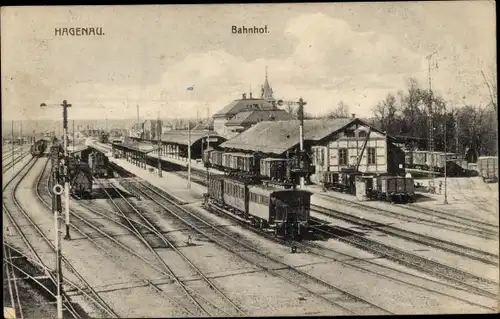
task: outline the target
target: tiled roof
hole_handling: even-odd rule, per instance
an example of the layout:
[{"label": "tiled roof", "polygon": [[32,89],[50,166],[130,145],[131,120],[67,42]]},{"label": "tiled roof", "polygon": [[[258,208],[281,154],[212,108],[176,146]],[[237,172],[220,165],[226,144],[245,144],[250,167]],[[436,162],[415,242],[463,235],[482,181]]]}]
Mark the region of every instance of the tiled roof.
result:
[{"label": "tiled roof", "polygon": [[[220,147],[252,151],[259,151],[265,153],[282,154],[299,143],[299,131],[300,121],[296,120],[290,121],[272,121],[260,122],[232,139],[221,144]],[[321,120],[304,120],[304,141],[318,141],[341,129],[357,119],[343,119]]]},{"label": "tiled roof", "polygon": [[262,121],[266,121],[270,120],[271,115],[275,121],[291,120],[294,118],[290,114],[285,111],[280,109],[274,110],[257,110],[251,111],[241,112],[237,114],[227,122],[226,121],[226,126],[238,126],[248,124],[254,124]]},{"label": "tiled roof", "polygon": [[[173,131],[168,131],[163,133],[161,138],[163,142],[174,143],[184,145],[188,145],[189,138],[187,130],[177,131],[171,130]],[[209,132],[205,131],[195,131],[191,130],[191,146],[200,139],[205,138],[208,133],[210,137],[221,137],[216,132],[212,131]]]},{"label": "tiled roof", "polygon": [[[231,117],[241,112],[253,110],[257,108],[261,110],[268,110],[279,109],[274,106],[266,100],[259,98],[248,98],[236,100],[232,102],[221,110],[216,113],[213,117],[221,117],[226,116]],[[257,106],[253,105],[257,104]]]}]

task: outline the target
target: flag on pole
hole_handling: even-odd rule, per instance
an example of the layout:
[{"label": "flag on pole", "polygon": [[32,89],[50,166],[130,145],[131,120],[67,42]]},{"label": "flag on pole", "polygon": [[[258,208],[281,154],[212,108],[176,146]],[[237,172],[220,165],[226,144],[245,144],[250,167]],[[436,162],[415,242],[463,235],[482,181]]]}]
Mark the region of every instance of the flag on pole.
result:
[{"label": "flag on pole", "polygon": [[194,85],[189,87],[185,90],[190,91],[194,91]]}]

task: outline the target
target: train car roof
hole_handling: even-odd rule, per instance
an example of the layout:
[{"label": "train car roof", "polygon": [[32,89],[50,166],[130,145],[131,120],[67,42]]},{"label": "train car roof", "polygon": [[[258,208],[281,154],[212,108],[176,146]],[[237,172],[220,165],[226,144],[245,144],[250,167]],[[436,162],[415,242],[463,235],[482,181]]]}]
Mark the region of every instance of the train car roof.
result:
[{"label": "train car roof", "polygon": [[233,156],[249,157],[254,157],[252,156],[254,155],[245,153],[237,152],[236,153],[232,153]]},{"label": "train car roof", "polygon": [[269,157],[265,157],[267,158],[263,158],[262,160],[267,161],[283,161],[287,159],[285,158],[279,158]]},{"label": "train car roof", "polygon": [[312,192],[306,190],[294,189],[285,189],[272,187],[261,185],[252,185],[248,187],[250,192],[262,195],[268,195],[273,193],[292,192],[300,192],[307,193],[312,195]]},{"label": "train car roof", "polygon": [[226,181],[234,182],[235,183],[247,185],[252,183],[251,181],[238,178],[239,177],[224,175],[223,178]]}]

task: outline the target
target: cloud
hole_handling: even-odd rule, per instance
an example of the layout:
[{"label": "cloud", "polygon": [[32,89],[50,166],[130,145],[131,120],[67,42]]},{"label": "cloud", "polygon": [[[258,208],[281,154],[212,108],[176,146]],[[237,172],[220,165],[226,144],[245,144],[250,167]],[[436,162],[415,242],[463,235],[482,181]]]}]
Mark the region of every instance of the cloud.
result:
[{"label": "cloud", "polygon": [[[232,55],[223,50],[219,50],[193,54],[167,68],[157,85],[148,87],[149,96],[160,96],[161,91],[165,92],[165,100],[172,105],[179,103],[183,105],[183,114],[195,114],[197,105],[203,105],[207,102],[213,105],[213,113],[252,88],[254,95],[260,95],[260,86],[263,82],[265,65],[269,66],[269,79],[278,98],[293,99],[301,96],[314,102],[309,104],[310,113],[321,113],[329,105],[335,105],[343,98],[347,104],[360,105],[365,114],[381,95],[380,91],[399,87],[404,79],[400,78],[400,83],[394,82],[394,76],[390,79],[394,85],[388,85],[387,77],[379,74],[401,72],[411,72],[419,67],[419,63],[409,63],[420,58],[400,45],[391,36],[369,32],[355,32],[345,21],[331,18],[323,14],[305,14],[289,21],[283,34],[296,43],[295,48],[286,59],[262,59],[246,60],[239,56]],[[116,89],[108,90],[107,94],[118,94],[121,90],[125,97],[133,94],[133,90]],[[187,93],[185,89],[194,84],[195,91]]]},{"label": "cloud", "polygon": [[[488,61],[494,62],[494,51],[488,51],[488,46],[476,47],[474,37],[460,39],[458,35],[441,34],[432,39],[433,30],[411,27],[409,36],[399,30],[383,32],[375,25],[363,31],[358,25],[364,21],[362,16],[345,20],[320,13],[306,13],[293,16],[279,30],[274,28],[271,36],[282,44],[273,50],[268,49],[275,44],[254,37],[247,41],[242,41],[238,51],[231,47],[203,49],[203,45],[187,44],[195,38],[183,39],[181,34],[169,39],[171,43],[185,43],[186,48],[181,51],[169,50],[170,43],[148,39],[141,40],[142,47],[130,42],[121,40],[115,45],[104,46],[105,39],[91,39],[99,42],[99,51],[88,42],[71,47],[82,55],[68,55],[64,42],[57,40],[47,42],[27,37],[27,42],[37,46],[37,54],[28,60],[20,50],[15,51],[36,75],[24,75],[33,79],[8,84],[10,104],[20,106],[46,100],[58,101],[69,97],[81,108],[72,110],[74,117],[102,117],[104,112],[109,117],[135,117],[136,104],[141,105],[141,114],[155,117],[160,108],[163,116],[193,116],[208,103],[213,113],[252,89],[254,96],[260,95],[260,86],[263,82],[265,66],[269,66],[269,79],[277,97],[290,100],[302,97],[309,102],[307,106],[309,113],[318,114],[336,106],[341,99],[351,107],[351,112],[369,116],[371,108],[388,94],[405,88],[405,78],[414,77],[423,85],[427,84],[427,62],[424,56],[430,53],[421,48],[422,38],[430,41],[438,52],[439,70],[433,71],[433,87],[438,92],[455,96],[487,96],[487,89],[482,82],[480,71]],[[92,105],[104,105],[107,111],[97,111]],[[187,92],[186,87],[195,85],[194,92]],[[257,54],[260,45],[264,46],[261,51],[267,53]],[[218,34],[213,41],[223,42]],[[141,21],[143,30],[148,21]],[[286,55],[282,47],[289,47]],[[18,38],[15,43],[21,48]]]}]

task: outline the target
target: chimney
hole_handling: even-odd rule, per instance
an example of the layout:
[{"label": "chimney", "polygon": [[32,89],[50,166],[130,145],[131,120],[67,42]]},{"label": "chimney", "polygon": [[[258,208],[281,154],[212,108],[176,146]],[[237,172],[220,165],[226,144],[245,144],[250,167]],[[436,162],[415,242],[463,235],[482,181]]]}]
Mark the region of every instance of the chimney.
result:
[{"label": "chimney", "polygon": [[353,113],[350,115],[352,115],[352,119],[353,119],[357,118],[354,116],[357,114]]},{"label": "chimney", "polygon": [[249,98],[252,99],[252,92],[249,93]]},{"label": "chimney", "polygon": [[246,99],[246,93],[243,93],[242,95],[242,99]]}]

